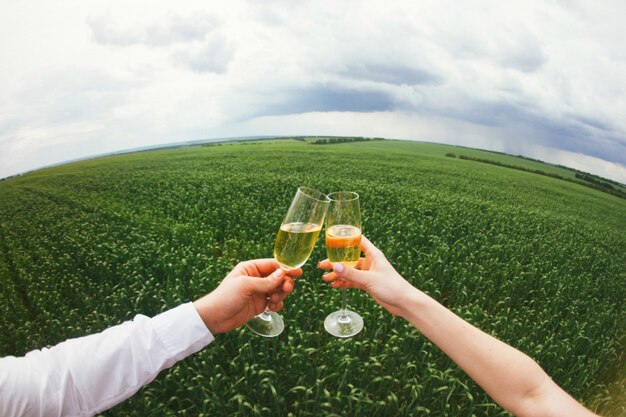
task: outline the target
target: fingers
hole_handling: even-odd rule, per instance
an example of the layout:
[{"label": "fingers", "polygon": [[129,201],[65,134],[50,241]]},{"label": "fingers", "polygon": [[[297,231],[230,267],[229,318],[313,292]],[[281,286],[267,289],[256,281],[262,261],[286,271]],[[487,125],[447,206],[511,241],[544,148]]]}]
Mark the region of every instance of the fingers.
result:
[{"label": "fingers", "polygon": [[[250,276],[266,276],[272,273],[276,270],[280,268],[280,264],[273,258],[267,258],[263,259],[258,259],[241,262],[235,267],[234,271],[238,272],[243,275]],[[294,278],[300,277],[303,273],[302,268],[293,268],[286,271],[287,275]]]},{"label": "fingers", "polygon": [[282,310],[284,306],[284,304],[281,300],[280,302],[274,303],[275,302],[271,302],[268,304],[268,308],[272,311],[276,312]]},{"label": "fingers", "polygon": [[327,269],[332,269],[332,263],[327,259],[324,260],[319,262],[318,263],[318,268],[324,269],[329,270]]},{"label": "fingers", "polygon": [[278,287],[283,285],[285,278],[285,272],[281,269],[277,269],[272,273],[265,277],[243,277],[243,279],[247,279],[248,288],[255,293],[261,293],[265,294],[275,292]]},{"label": "fingers", "polygon": [[274,290],[274,291],[270,296],[270,302],[277,302],[282,301],[293,291],[294,287],[294,281],[290,276],[286,275],[282,284],[279,288]]},{"label": "fingers", "polygon": [[271,294],[271,296],[269,298],[269,302],[274,303],[278,303],[284,301],[289,295],[288,293],[282,292],[278,292]]},{"label": "fingers", "polygon": [[357,283],[343,280],[336,280],[330,284],[331,287],[336,289],[343,288],[351,288],[362,289],[361,285]]},{"label": "fingers", "polygon": [[296,278],[302,276],[303,272],[301,268],[296,268],[286,271],[286,273],[289,277]]},{"label": "fingers", "polygon": [[337,279],[337,275],[333,272],[331,272],[322,276],[322,279],[327,282],[331,282]]},{"label": "fingers", "polygon": [[270,301],[276,302],[284,300],[286,297],[290,295],[293,290],[293,283],[288,283],[287,281],[288,277],[283,284],[282,288],[274,291],[273,293],[267,295],[270,297]]},{"label": "fingers", "polygon": [[[327,270],[329,269],[333,269],[333,264],[327,259],[324,260],[319,262],[318,263],[318,268]],[[365,258],[359,258],[355,267],[355,268],[360,269],[367,267],[365,266],[369,267]]]},{"label": "fingers", "polygon": [[333,270],[338,280],[344,280],[348,281],[353,282],[358,286],[363,286],[371,279],[372,273],[368,271],[363,271],[350,267],[348,267],[338,262],[333,264]]},{"label": "fingers", "polygon": [[244,275],[251,276],[265,276],[270,274],[276,270],[280,268],[280,266],[277,261],[273,258],[266,258],[264,259],[257,259],[245,261],[240,263],[236,266],[234,270]]},{"label": "fingers", "polygon": [[341,279],[334,271],[322,276],[323,280],[329,283],[332,288],[351,288],[364,289],[365,286],[358,282],[352,281],[348,281]]},{"label": "fingers", "polygon": [[288,294],[292,292],[294,288],[294,282],[293,278],[301,277],[303,273],[302,269],[298,268],[296,269],[292,269],[285,272],[286,276],[281,288],[280,289],[284,292]]},{"label": "fingers", "polygon": [[291,293],[293,291],[294,287],[294,282],[292,278],[288,276],[286,276],[281,288],[282,292],[284,292],[287,294]]}]

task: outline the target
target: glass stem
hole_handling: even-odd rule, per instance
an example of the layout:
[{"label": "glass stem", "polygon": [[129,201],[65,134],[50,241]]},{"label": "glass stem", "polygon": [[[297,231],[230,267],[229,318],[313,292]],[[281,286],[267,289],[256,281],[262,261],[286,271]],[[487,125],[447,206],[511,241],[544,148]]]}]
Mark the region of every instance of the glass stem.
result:
[{"label": "glass stem", "polygon": [[347,289],[342,287],[341,292],[341,299],[342,297],[341,304],[341,310],[340,317],[342,318],[346,318],[347,316]]},{"label": "glass stem", "polygon": [[[271,314],[274,312],[269,309],[270,297],[267,297],[267,299],[265,309],[261,314],[262,318],[266,320],[270,320],[271,318]],[[283,271],[287,272],[290,269],[282,267],[280,268],[284,270]]]},{"label": "glass stem", "polygon": [[267,300],[265,309],[262,314],[263,318],[267,320],[268,319],[269,319],[272,312],[269,308],[270,299],[268,298]]}]

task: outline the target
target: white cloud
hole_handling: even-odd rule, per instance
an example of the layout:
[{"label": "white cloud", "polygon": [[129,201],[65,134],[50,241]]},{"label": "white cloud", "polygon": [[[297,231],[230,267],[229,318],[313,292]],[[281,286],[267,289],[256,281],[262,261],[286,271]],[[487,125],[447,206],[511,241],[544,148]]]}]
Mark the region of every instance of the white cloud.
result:
[{"label": "white cloud", "polygon": [[126,46],[141,43],[143,42],[143,35],[134,28],[133,29],[125,30],[115,26],[115,24],[110,17],[102,16],[89,16],[86,21],[90,28],[92,33],[93,39],[96,43],[106,45],[117,45]]},{"label": "white cloud", "polygon": [[213,15],[202,13],[185,17],[177,15],[168,15],[162,20],[146,26],[137,25],[137,22],[127,22],[125,28],[110,15],[92,15],[87,17],[86,22],[90,29],[94,40],[97,44],[108,45],[127,46],[139,44],[154,46],[167,46],[173,44],[204,40],[207,35],[219,26],[219,22]]},{"label": "white cloud", "polygon": [[201,73],[205,72],[212,73],[222,73],[226,71],[230,62],[234,55],[234,48],[229,43],[225,37],[217,36],[197,47],[192,47],[180,50],[173,54],[172,58],[175,63],[194,71]]}]

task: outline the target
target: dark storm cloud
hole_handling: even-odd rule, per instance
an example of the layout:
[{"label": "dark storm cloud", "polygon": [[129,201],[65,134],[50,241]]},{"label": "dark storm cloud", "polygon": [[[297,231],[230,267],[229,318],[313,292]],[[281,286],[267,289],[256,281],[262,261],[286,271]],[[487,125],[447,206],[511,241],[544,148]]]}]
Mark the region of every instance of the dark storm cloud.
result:
[{"label": "dark storm cloud", "polygon": [[553,116],[536,111],[531,107],[521,103],[476,101],[466,101],[462,107],[440,107],[425,108],[423,111],[484,126],[498,128],[511,133],[518,137],[527,136],[520,140],[544,146],[573,152],[586,154],[612,162],[626,164],[626,143],[623,139],[624,135],[614,129],[606,122],[588,117],[577,115]]},{"label": "dark storm cloud", "polygon": [[611,129],[609,125],[603,121],[597,120],[589,117],[581,116],[574,116],[574,119],[579,122],[590,127],[602,130],[610,131]]},{"label": "dark storm cloud", "polygon": [[551,116],[529,110],[523,107],[508,106],[500,113],[502,119],[508,125],[515,123],[524,126],[534,134],[528,140],[538,142],[545,146],[590,155],[613,162],[626,163],[626,145],[621,134],[605,122],[588,117],[576,115]]},{"label": "dark storm cloud", "polygon": [[580,121],[581,117],[574,117],[559,119],[551,119],[535,115],[526,114],[524,120],[537,134],[536,140],[541,141],[542,145],[550,147],[593,156],[601,159],[626,165],[626,143],[623,135],[599,121],[594,121],[583,117],[584,123]]},{"label": "dark storm cloud", "polygon": [[517,119],[520,114],[520,110],[514,105],[502,102],[488,102],[471,99],[458,100],[447,105],[435,105],[434,107],[426,108],[427,112],[443,116],[454,119],[460,119],[475,124],[486,126],[501,126],[512,120]]},{"label": "dark storm cloud", "polygon": [[311,112],[369,112],[394,110],[397,106],[397,102],[391,94],[375,90],[359,90],[336,86],[321,86],[294,89],[289,91],[288,98],[279,104],[267,108],[263,111],[263,115],[278,115]]},{"label": "dark storm cloud", "polygon": [[399,66],[380,64],[353,64],[340,74],[349,78],[379,82],[397,85],[437,85],[443,83],[443,77],[426,70],[404,66]]}]

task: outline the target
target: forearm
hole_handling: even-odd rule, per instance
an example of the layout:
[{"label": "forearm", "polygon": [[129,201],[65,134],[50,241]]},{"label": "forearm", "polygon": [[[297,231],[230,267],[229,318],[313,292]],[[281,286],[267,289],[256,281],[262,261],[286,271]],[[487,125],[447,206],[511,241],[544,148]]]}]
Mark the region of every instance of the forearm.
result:
[{"label": "forearm", "polygon": [[525,399],[545,383],[553,384],[547,375],[536,362],[521,352],[487,334],[468,323],[427,295],[416,290],[408,296],[403,316],[453,360],[499,404],[504,408],[514,413],[525,406]]}]

